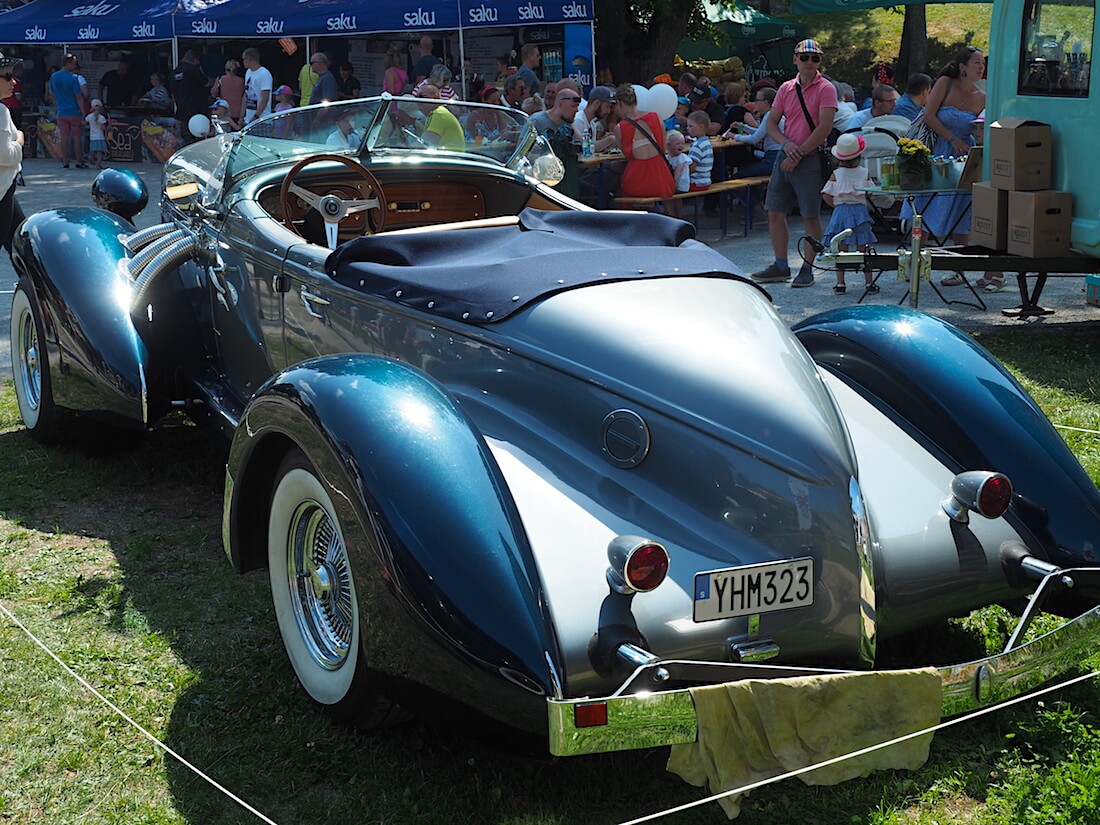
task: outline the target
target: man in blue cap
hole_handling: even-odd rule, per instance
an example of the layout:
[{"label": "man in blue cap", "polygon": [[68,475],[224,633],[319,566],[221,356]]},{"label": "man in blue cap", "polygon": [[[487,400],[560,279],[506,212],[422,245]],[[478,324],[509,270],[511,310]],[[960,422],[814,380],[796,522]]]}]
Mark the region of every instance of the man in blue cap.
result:
[{"label": "man in blue cap", "polygon": [[[796,77],[782,84],[776,95],[767,124],[768,135],[782,147],[780,156],[772,171],[765,203],[775,260],[763,270],[752,275],[753,280],[762,283],[790,281],[788,258],[789,230],[786,217],[797,204],[807,234],[820,242],[823,231],[820,215],[822,187],[830,172],[823,150],[838,107],[836,88],[819,72],[824,51],[816,40],[806,39],[797,44],[794,51],[794,64],[797,70]],[[810,287],[814,282],[812,264],[804,263],[791,287]]]}]

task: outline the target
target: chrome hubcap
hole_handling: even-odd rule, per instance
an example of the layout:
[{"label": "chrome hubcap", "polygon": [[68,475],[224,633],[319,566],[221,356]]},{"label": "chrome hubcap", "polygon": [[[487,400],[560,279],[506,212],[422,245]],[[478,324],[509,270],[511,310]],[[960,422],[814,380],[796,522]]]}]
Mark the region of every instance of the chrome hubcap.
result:
[{"label": "chrome hubcap", "polygon": [[37,332],[33,317],[29,311],[23,313],[19,319],[20,365],[18,378],[27,404],[34,409],[39,408],[41,397],[41,371],[38,354]]},{"label": "chrome hubcap", "polygon": [[291,521],[287,547],[288,581],[291,593],[291,602],[300,633],[312,658],[323,668],[334,671],[347,660],[352,640],[353,614],[352,595],[346,549],[333,521],[323,507],[315,501],[305,501],[298,506]]}]

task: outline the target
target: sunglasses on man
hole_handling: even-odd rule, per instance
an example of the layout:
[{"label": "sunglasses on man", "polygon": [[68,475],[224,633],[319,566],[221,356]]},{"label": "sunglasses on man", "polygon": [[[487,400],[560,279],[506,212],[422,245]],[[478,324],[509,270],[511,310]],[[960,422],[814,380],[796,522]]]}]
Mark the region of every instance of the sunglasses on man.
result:
[{"label": "sunglasses on man", "polygon": [[821,60],[821,55],[816,53],[806,53],[804,54],[799,54],[798,57],[800,61],[805,62],[811,61],[818,64]]}]

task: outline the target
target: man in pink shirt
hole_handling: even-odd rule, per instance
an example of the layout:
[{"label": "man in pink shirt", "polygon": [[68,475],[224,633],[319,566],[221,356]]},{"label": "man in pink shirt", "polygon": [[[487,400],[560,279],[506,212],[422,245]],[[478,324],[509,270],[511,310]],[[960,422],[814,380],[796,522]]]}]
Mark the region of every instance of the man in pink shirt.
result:
[{"label": "man in pink shirt", "polygon": [[[832,128],[837,106],[836,88],[819,71],[824,51],[816,40],[806,39],[797,44],[794,51],[795,78],[782,84],[777,92],[767,124],[769,136],[782,146],[782,153],[773,169],[765,202],[775,261],[763,270],[752,275],[752,280],[763,283],[790,281],[788,257],[789,229],[786,217],[797,203],[807,234],[820,242],[823,231],[820,215],[822,186],[828,177],[823,163],[825,143]],[[804,262],[791,287],[808,287],[814,283],[812,266]]]}]

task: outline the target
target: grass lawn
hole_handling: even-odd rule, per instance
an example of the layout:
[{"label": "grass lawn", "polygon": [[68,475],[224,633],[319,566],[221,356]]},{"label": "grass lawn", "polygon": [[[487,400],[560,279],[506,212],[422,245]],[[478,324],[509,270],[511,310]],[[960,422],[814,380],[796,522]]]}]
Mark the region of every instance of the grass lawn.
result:
[{"label": "grass lawn", "polygon": [[[299,691],[281,650],[264,573],[238,577],[230,571],[219,542],[223,459],[199,431],[181,421],[152,433],[140,446],[119,452],[39,447],[21,431],[10,384],[0,389],[0,600],[65,661],[148,730],[280,825],[326,823],[615,823],[696,799],[701,793],[664,771],[666,750],[549,762],[518,757],[451,734],[445,726],[416,721],[370,737],[332,726]],[[1092,681],[959,726],[936,736],[928,765],[916,772],[888,772],[828,789],[789,782],[756,792],[745,804],[742,823],[1083,823],[1100,821],[1100,687]],[[0,616],[0,823],[193,823],[197,825],[260,821],[160,751],[77,684],[5,618]],[[1019,329],[980,337],[1024,381],[1056,423],[1100,430],[1100,400],[1094,364],[1100,349],[1091,337]],[[1004,638],[1006,616],[988,611],[953,628],[972,644],[993,645]],[[1098,436],[1066,430],[1065,436],[1094,479],[1100,478]],[[727,820],[715,804],[661,820],[672,823],[719,823]]]}]

